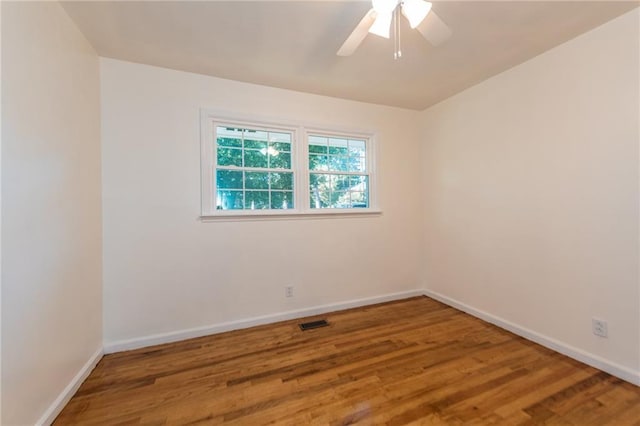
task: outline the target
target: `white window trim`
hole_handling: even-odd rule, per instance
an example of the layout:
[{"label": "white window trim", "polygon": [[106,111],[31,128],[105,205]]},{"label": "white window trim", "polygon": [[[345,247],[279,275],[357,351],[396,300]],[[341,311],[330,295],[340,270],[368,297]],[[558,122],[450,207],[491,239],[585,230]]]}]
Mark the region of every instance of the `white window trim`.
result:
[{"label": "white window trim", "polygon": [[[377,146],[374,133],[341,129],[337,127],[319,126],[309,126],[287,120],[267,120],[239,115],[220,114],[203,108],[200,115],[201,127],[201,210],[200,219],[204,222],[224,220],[251,220],[356,217],[379,215],[383,212],[379,208],[377,192]],[[291,151],[292,171],[294,175],[294,208],[283,210],[271,209],[259,210],[216,210],[213,180],[215,169],[213,136],[215,124],[224,124],[252,128],[291,132],[293,137]],[[311,208],[309,199],[308,140],[309,134],[364,139],[367,144],[366,168],[369,179],[369,208],[325,208],[321,209]]]}]

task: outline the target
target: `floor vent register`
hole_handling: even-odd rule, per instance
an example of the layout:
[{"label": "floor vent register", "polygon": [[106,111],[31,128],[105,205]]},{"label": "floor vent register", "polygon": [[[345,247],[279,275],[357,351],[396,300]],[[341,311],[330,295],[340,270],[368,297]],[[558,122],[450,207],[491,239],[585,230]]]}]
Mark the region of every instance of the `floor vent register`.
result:
[{"label": "floor vent register", "polygon": [[302,331],[328,326],[330,324],[324,319],[320,320],[303,323],[300,323],[299,326]]}]

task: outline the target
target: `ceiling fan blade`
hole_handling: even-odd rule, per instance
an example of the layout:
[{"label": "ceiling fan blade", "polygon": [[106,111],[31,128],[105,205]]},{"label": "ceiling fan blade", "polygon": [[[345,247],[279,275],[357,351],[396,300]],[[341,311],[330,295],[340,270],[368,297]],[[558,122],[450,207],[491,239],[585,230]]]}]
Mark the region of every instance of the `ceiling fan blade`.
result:
[{"label": "ceiling fan blade", "polygon": [[363,41],[374,22],[377,14],[374,9],[370,9],[362,19],[337,52],[337,56],[351,56],[353,53]]},{"label": "ceiling fan blade", "polygon": [[416,28],[423,36],[428,41],[434,46],[439,46],[451,37],[452,33],[451,29],[447,26],[435,12],[432,9],[427,16]]}]

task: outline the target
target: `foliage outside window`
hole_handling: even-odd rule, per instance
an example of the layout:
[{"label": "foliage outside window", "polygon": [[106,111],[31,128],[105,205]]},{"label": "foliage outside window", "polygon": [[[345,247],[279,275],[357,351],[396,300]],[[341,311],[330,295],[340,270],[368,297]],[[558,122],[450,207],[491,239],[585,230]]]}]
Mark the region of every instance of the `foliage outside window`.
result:
[{"label": "foliage outside window", "polygon": [[309,178],[311,208],[365,208],[369,207],[367,163],[366,158],[366,141],[359,139],[350,139],[313,135],[308,136]]},{"label": "foliage outside window", "polygon": [[216,154],[216,210],[241,210],[284,209],[294,208],[294,187],[291,157],[292,137],[291,133],[258,130],[225,126],[216,126],[215,136]]},{"label": "foliage outside window", "polygon": [[369,135],[308,130],[301,126],[253,123],[240,120],[219,120],[203,111],[202,120],[202,217],[309,214],[362,213],[375,212],[374,178],[372,141]]}]

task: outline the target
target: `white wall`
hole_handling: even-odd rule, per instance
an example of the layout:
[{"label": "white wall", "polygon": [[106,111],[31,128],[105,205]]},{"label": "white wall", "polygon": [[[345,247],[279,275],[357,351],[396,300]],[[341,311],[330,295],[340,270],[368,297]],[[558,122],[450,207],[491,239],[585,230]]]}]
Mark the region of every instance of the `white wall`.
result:
[{"label": "white wall", "polygon": [[[311,307],[421,288],[420,254],[421,235],[418,112],[409,111],[317,96],[108,59],[101,59],[103,164],[104,273],[104,330],[106,347],[116,342]],[[201,223],[200,219],[200,162],[199,109],[203,107],[227,112],[377,131],[380,155],[380,202],[384,214],[374,217]],[[284,297],[284,286],[293,284],[296,296],[288,300]]]},{"label": "white wall", "polygon": [[[428,290],[504,320],[606,363],[640,380],[640,344],[639,225],[639,13],[637,9],[506,72],[496,76],[425,111],[422,116],[424,173],[422,194],[425,198],[425,282]],[[598,338],[591,333],[591,317],[608,320],[609,339]]]},{"label": "white wall", "polygon": [[102,345],[101,269],[100,131],[99,116],[99,67],[97,55],[57,2],[2,2],[2,292],[2,425],[31,425],[56,407],[55,401]]}]

